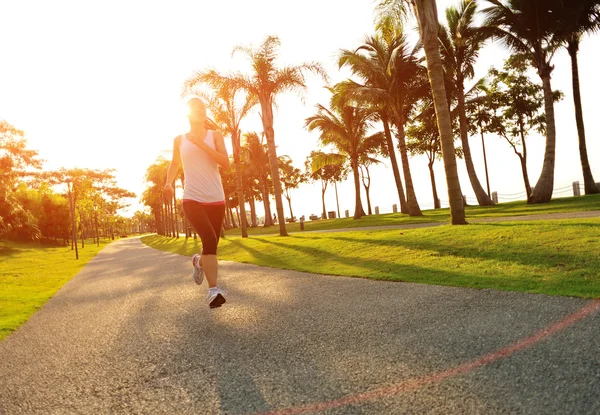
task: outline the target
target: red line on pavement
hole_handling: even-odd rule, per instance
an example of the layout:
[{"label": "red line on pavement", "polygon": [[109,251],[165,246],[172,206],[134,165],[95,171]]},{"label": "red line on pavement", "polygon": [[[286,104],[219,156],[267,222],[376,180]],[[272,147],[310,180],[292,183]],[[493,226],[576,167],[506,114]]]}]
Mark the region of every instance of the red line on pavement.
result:
[{"label": "red line on pavement", "polygon": [[292,415],[317,412],[393,395],[402,392],[416,389],[425,385],[443,380],[449,377],[469,372],[477,368],[511,355],[516,352],[534,345],[549,336],[560,331],[591,314],[600,307],[600,300],[595,300],[574,313],[555,323],[539,331],[526,339],[520,340],[506,347],[483,356],[477,359],[443,371],[372,391],[319,403],[255,414],[253,415]]}]

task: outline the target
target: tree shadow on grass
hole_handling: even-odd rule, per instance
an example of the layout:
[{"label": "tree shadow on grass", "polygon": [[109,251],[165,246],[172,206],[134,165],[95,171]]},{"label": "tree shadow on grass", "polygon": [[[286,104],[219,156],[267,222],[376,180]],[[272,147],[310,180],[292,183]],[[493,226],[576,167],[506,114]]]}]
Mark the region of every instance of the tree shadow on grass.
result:
[{"label": "tree shadow on grass", "polygon": [[23,251],[20,249],[15,248],[11,247],[0,246],[0,257],[11,257],[19,253]]},{"label": "tree shadow on grass", "polygon": [[[427,250],[437,252],[439,256],[451,256],[479,260],[494,260],[507,266],[515,265],[534,266],[541,269],[537,272],[528,275],[524,270],[522,278],[513,272],[505,272],[496,266],[493,272],[488,273],[480,267],[468,269],[460,267],[460,263],[454,268],[435,265],[435,256],[423,265],[407,264],[376,259],[342,255],[317,248],[288,244],[268,239],[255,239],[259,242],[278,246],[287,250],[296,251],[315,259],[325,258],[330,268],[324,267],[315,271],[314,264],[308,261],[305,265],[298,262],[297,258],[284,255],[273,255],[273,251],[266,248],[264,250],[251,248],[240,243],[238,247],[252,254],[259,265],[271,267],[334,275],[342,275],[377,279],[465,287],[534,292],[558,295],[571,295],[589,297],[598,295],[598,277],[588,278],[595,275],[595,260],[591,262],[587,257],[585,264],[571,254],[528,252],[528,247],[520,246],[511,252],[502,247],[492,251],[470,247],[466,248],[451,246],[440,248],[439,243],[406,243],[402,241],[377,241],[339,236],[331,238],[343,241],[364,243],[371,246],[385,245]],[[349,270],[348,265],[355,267],[357,272]],[[589,276],[581,279],[582,272]],[[557,273],[554,271],[566,269],[566,271]],[[571,272],[574,263],[577,268]],[[336,264],[341,266],[336,271]],[[549,273],[542,272],[545,268]]]},{"label": "tree shadow on grass", "polygon": [[[599,262],[589,257],[589,250],[583,250],[580,254],[567,251],[559,252],[560,247],[552,245],[543,246],[535,237],[528,241],[520,240],[516,245],[507,240],[500,242],[490,240],[486,245],[478,245],[472,244],[461,246],[456,239],[440,239],[432,241],[426,239],[416,240],[412,239],[406,240],[399,234],[397,239],[376,239],[342,236],[332,236],[331,239],[346,242],[363,244],[374,247],[383,246],[399,248],[425,250],[435,252],[441,256],[452,256],[478,260],[492,260],[502,262],[546,268],[552,268],[559,264],[578,264],[579,269],[593,266],[592,262]],[[485,224],[486,227],[513,228],[521,227],[527,225],[518,223],[495,223],[493,224]],[[581,224],[577,226],[593,228],[600,227],[600,224]],[[515,230],[516,234],[521,231]]]},{"label": "tree shadow on grass", "polygon": [[[459,269],[453,270],[426,267],[410,264],[400,264],[374,259],[368,259],[345,256],[327,252],[327,260],[344,266],[350,264],[359,269],[365,269],[364,273],[357,272],[353,275],[343,274],[349,276],[400,282],[411,282],[453,286],[477,288],[485,288],[515,290],[535,290],[539,285],[539,281],[529,280],[507,280],[499,282],[497,278],[480,275],[472,272],[465,272]],[[262,263],[258,265],[276,268],[296,270],[304,272],[314,273],[309,264],[305,267],[298,267],[298,263],[289,261],[284,257],[275,257],[269,249],[262,251],[240,244],[241,249],[245,250]],[[303,254],[318,258],[323,255],[323,251],[317,248],[290,245],[266,239],[258,239],[262,243],[275,245],[283,248],[297,251]],[[341,275],[340,273],[319,271],[318,274]]]}]

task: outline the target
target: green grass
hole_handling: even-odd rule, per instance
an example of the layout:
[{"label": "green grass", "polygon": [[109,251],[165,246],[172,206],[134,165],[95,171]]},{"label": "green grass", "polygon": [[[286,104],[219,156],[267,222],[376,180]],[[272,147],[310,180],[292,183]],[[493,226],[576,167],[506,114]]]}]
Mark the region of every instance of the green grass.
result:
[{"label": "green grass", "polygon": [[[471,224],[467,226],[442,226],[433,228],[327,233],[295,234],[288,237],[273,236],[229,239],[222,241],[219,248],[220,259],[316,273],[464,287],[485,288],[590,298],[600,298],[600,219],[579,219]],[[199,241],[181,239],[177,240],[154,235],[142,238],[143,242],[154,248],[190,256],[199,250]]]},{"label": "green grass", "polygon": [[99,248],[90,240],[85,242],[85,249],[79,249],[79,260],[75,260],[75,253],[69,247],[48,245],[20,244],[9,242],[0,241],[0,341],[25,322],[50,298],[67,282],[79,272],[88,261],[111,241],[101,241]]},{"label": "green grass", "polygon": [[[587,196],[552,199],[550,203],[530,205],[523,201],[502,203],[492,207],[467,206],[466,211],[467,220],[490,217],[534,215],[539,214],[559,213],[583,211],[600,210],[600,195],[591,195]],[[358,220],[347,218],[321,220],[305,222],[305,231],[350,228],[370,226],[393,225],[439,222],[450,222],[449,209],[439,209],[437,210],[424,210],[422,217],[411,217],[402,213],[366,216]],[[249,235],[279,234],[279,230],[278,226],[252,228],[248,230]],[[288,232],[300,232],[299,223],[286,224]],[[240,229],[231,229],[225,232],[227,236],[240,235]]]}]

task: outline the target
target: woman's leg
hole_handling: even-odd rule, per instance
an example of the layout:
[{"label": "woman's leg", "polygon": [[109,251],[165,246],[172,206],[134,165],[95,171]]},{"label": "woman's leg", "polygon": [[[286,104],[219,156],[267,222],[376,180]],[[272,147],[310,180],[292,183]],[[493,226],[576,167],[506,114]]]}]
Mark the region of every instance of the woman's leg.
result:
[{"label": "woman's leg", "polygon": [[186,217],[192,225],[200,237],[202,242],[202,251],[201,262],[209,288],[217,286],[217,272],[216,249],[218,241],[218,236],[213,229],[208,210],[212,206],[206,206],[196,202],[186,202],[182,205]]},{"label": "woman's leg", "polygon": [[[221,227],[223,222],[225,211],[225,205],[206,205],[204,207],[210,223],[211,235],[214,235],[214,239],[210,239],[210,244],[203,244],[201,263],[209,283],[209,288],[217,285],[218,265],[217,252],[217,248],[219,240]],[[211,280],[214,275],[214,285],[211,285]]]}]

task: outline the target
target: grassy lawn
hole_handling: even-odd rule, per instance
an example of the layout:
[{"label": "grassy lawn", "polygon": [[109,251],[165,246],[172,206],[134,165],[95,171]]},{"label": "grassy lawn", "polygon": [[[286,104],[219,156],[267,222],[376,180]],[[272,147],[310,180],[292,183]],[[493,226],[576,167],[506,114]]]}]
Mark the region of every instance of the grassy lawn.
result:
[{"label": "grassy lawn", "polygon": [[85,264],[110,242],[101,240],[99,248],[90,240],[85,242],[85,249],[79,249],[79,261],[75,260],[75,253],[69,247],[48,245],[18,244],[10,242],[0,241],[0,341],[21,325],[64,285],[82,269]]},{"label": "grassy lawn", "polygon": [[[511,202],[498,204],[493,207],[467,206],[466,211],[467,219],[506,216],[516,216],[584,211],[600,210],[600,194],[579,197],[557,198],[546,204],[529,205],[523,201]],[[424,210],[422,217],[410,217],[402,213],[366,216],[358,220],[348,218],[321,220],[305,222],[305,231],[318,230],[324,230],[372,226],[440,222],[450,222],[449,209],[439,209],[437,210]],[[248,229],[250,235],[279,234],[278,225],[266,228],[261,227]],[[287,224],[287,232],[300,232],[299,223]],[[240,229],[231,229],[225,232],[227,236],[240,235]]]},{"label": "grassy lawn", "polygon": [[[297,234],[287,237],[272,236],[228,239],[221,242],[219,253],[221,259],[279,268],[326,274],[477,288],[487,288],[590,298],[600,298],[600,218],[580,219],[471,224],[467,226],[443,226],[431,228],[315,234]],[[154,235],[142,238],[143,242],[154,248],[190,256],[199,250],[199,241],[181,239],[177,240]]]}]

